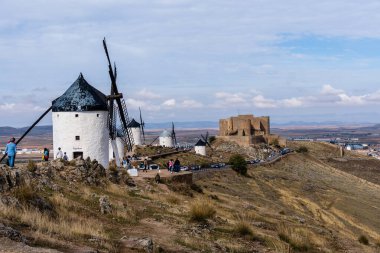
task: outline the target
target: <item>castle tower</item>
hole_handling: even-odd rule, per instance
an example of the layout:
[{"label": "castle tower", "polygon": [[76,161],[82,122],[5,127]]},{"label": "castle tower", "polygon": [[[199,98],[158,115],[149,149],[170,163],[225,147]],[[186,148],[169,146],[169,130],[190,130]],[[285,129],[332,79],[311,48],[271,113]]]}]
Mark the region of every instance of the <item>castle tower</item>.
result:
[{"label": "castle tower", "polygon": [[135,146],[136,145],[142,145],[141,131],[141,127],[140,123],[136,122],[135,119],[131,119],[133,120],[128,124],[128,126],[131,130]]},{"label": "castle tower", "polygon": [[160,146],[169,147],[174,147],[173,139],[171,134],[166,130],[164,130],[159,137],[159,144]]},{"label": "castle tower", "polygon": [[206,156],[206,143],[200,139],[199,139],[197,143],[196,143],[194,147],[195,149],[195,153],[198,154],[203,155],[201,156]]},{"label": "castle tower", "polygon": [[52,103],[53,140],[54,155],[58,152],[59,146],[67,155],[69,160],[73,159],[80,156],[85,159],[89,157],[96,160],[105,167],[108,167],[109,151],[109,135],[107,126],[108,112],[106,96],[101,92],[89,84],[84,78],[81,73],[78,78],[68,89],[64,94],[56,99]]}]

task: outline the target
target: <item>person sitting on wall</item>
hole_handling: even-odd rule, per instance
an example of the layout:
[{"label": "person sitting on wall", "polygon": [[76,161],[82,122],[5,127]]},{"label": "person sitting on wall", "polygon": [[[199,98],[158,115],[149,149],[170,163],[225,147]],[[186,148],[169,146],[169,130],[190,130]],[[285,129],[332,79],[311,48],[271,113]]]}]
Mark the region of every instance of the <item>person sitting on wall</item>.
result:
[{"label": "person sitting on wall", "polygon": [[8,164],[12,169],[14,166],[16,152],[16,149],[17,145],[15,143],[15,139],[16,138],[12,137],[9,142],[6,146],[5,153],[8,157]]}]

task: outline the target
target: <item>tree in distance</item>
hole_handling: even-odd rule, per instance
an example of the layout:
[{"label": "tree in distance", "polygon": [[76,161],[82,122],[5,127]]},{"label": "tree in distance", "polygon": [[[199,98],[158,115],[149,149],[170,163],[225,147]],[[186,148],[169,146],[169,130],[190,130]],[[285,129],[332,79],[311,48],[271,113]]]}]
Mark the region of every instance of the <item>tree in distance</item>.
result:
[{"label": "tree in distance", "polygon": [[234,154],[236,155],[232,155],[229,160],[229,164],[231,165],[231,168],[237,172],[242,175],[246,175],[247,173],[247,165],[245,160],[244,157],[238,154]]}]

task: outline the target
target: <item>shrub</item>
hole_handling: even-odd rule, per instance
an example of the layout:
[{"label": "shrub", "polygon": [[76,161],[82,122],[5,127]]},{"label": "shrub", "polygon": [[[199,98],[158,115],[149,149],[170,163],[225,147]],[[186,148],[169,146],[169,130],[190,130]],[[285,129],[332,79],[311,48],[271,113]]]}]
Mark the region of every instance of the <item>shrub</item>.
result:
[{"label": "shrub", "polygon": [[238,221],[234,226],[233,230],[235,234],[242,236],[249,236],[253,235],[253,233],[252,229],[250,225],[247,221],[243,220],[238,220]]},{"label": "shrub", "polygon": [[236,171],[237,172],[242,175],[246,175],[247,173],[247,167],[246,162],[243,156],[242,156],[238,154],[234,154],[236,155],[232,155],[229,160],[229,164],[231,165],[232,169]]},{"label": "shrub", "polygon": [[31,160],[29,160],[28,163],[27,168],[30,172],[35,173],[37,169],[37,166],[35,162]]},{"label": "shrub", "polygon": [[191,189],[199,193],[203,193],[203,192],[202,188],[198,185],[194,183],[193,182],[190,186]]},{"label": "shrub", "polygon": [[271,145],[276,146],[276,147],[279,146],[279,142],[278,139],[274,139],[271,143]]},{"label": "shrub", "polygon": [[361,244],[368,245],[369,243],[369,241],[366,236],[362,235],[358,238],[358,240]]},{"label": "shrub", "polygon": [[310,238],[307,233],[304,232],[306,231],[301,231],[296,228],[288,227],[290,226],[283,224],[285,223],[281,223],[278,227],[277,229],[278,231],[278,235],[281,240],[289,244],[294,250],[302,252],[307,251],[311,249]]},{"label": "shrub", "polygon": [[215,141],[216,139],[216,137],[214,136],[210,136],[209,139],[209,143],[211,143]]},{"label": "shrub", "polygon": [[190,207],[190,213],[189,211],[191,221],[204,222],[208,219],[213,217],[214,216],[216,212],[214,207],[209,200],[203,199],[194,200]]},{"label": "shrub", "polygon": [[301,153],[307,153],[308,152],[308,148],[304,146],[300,146],[296,151],[296,152]]},{"label": "shrub", "polygon": [[117,168],[116,162],[117,161],[113,160],[109,162],[109,168],[108,168],[111,172],[116,173],[118,169]]}]

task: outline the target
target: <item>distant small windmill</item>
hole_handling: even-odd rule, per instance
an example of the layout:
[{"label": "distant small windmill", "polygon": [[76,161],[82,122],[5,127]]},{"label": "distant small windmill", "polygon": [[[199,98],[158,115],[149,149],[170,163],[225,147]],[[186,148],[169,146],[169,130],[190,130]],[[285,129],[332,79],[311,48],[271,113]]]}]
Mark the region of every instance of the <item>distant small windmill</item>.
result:
[{"label": "distant small windmill", "polygon": [[210,147],[212,150],[212,148],[208,140],[209,133],[207,131],[205,136],[204,137],[201,133],[201,139],[199,139],[197,143],[194,146],[196,154],[200,154],[201,155],[206,156],[206,145]]},{"label": "distant small windmill", "polygon": [[145,131],[144,133],[145,122],[143,121],[140,107],[139,106],[140,118],[140,125],[141,131],[143,135],[143,144],[145,144]]},{"label": "distant small windmill", "polygon": [[175,134],[174,122],[172,122],[172,128],[171,137],[173,141],[174,146],[178,145],[177,144],[176,133]]},{"label": "distant small windmill", "polygon": [[209,142],[209,132],[207,131],[205,136],[204,137],[201,133],[201,136],[203,140],[204,143],[212,149],[212,147]]}]

